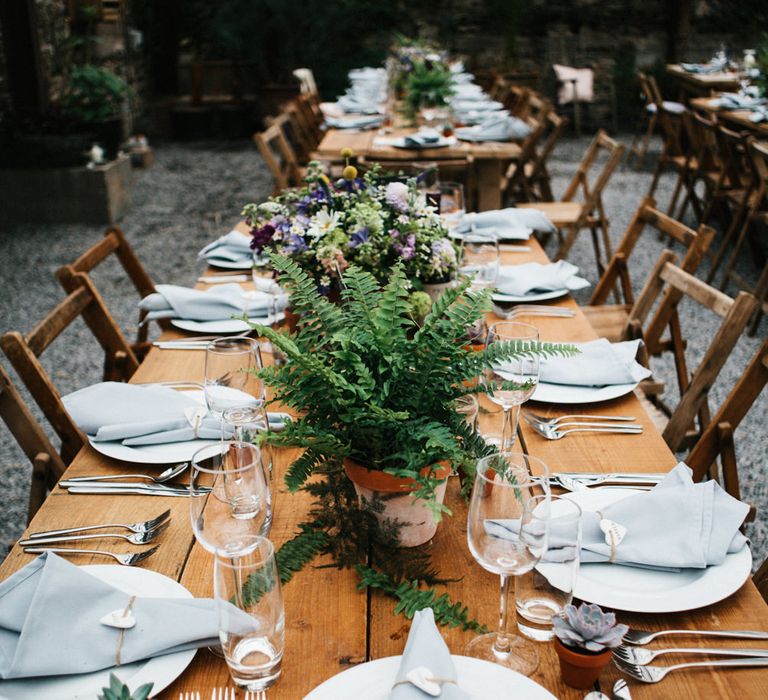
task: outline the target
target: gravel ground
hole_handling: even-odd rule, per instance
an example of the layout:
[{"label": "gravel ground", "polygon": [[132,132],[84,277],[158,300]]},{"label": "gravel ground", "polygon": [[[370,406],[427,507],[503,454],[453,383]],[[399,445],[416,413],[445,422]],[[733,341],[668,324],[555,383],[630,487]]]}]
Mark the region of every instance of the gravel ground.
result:
[{"label": "gravel ground", "polygon": [[[272,184],[250,142],[242,142],[158,145],[155,164],[147,171],[136,171],[132,207],[121,226],[155,281],[191,285],[201,268],[196,259],[196,252],[237,220],[242,204],[267,197]],[[0,331],[16,329],[26,333],[41,314],[63,296],[53,274],[58,267],[72,260],[101,236],[103,228],[79,225],[37,226],[26,225],[3,231],[0,235],[0,268],[3,282],[0,297]],[[758,506],[758,521],[747,528],[757,565],[767,554],[768,494],[765,457],[768,447],[768,434],[764,420],[768,398],[764,391],[736,433],[743,499]],[[64,394],[101,379],[101,352],[84,324],[78,320],[41,358],[59,390]],[[0,427],[0,469],[5,506],[0,510],[0,553],[9,547],[22,532],[26,517],[29,465],[3,423]],[[641,173],[623,164],[613,178],[604,196],[613,241],[618,241],[649,184],[654,153],[649,154],[648,165]],[[110,261],[94,272],[95,281],[116,319],[130,338],[136,333],[136,293],[117,263]],[[710,394],[713,410],[727,395],[764,336],[767,324],[764,320],[757,338],[742,337]],[[716,320],[710,313],[694,305],[685,305],[681,316],[691,365],[695,367],[716,327]],[[556,151],[550,168],[556,197],[563,192],[589,141],[583,138],[564,140]],[[632,258],[633,280],[639,287],[664,246],[652,233],[645,236]],[[569,257],[593,283],[597,280],[589,235],[582,235]],[[674,368],[669,359],[653,359],[653,369],[674,390]],[[671,175],[662,179],[656,198],[665,207],[674,184]],[[753,280],[758,275],[753,262],[745,259],[741,272]],[[582,303],[589,298],[589,289],[576,295]],[[35,290],[33,299],[26,296],[27,290]],[[706,261],[699,276],[707,272]]]}]

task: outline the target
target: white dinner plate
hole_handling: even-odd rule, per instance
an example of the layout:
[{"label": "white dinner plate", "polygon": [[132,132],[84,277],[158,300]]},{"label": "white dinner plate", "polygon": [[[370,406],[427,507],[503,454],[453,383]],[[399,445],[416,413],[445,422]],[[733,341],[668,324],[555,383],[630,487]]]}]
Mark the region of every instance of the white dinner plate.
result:
[{"label": "white dinner plate", "polygon": [[601,402],[621,397],[632,392],[639,383],[612,385],[600,387],[555,384],[540,382],[531,398],[532,401],[559,404],[584,404]]},{"label": "white dinner plate", "polygon": [[[752,557],[749,547],[745,546],[738,552],[727,555],[723,564],[700,569],[683,569],[678,572],[662,571],[605,563],[583,564],[580,568],[574,592],[576,598],[605,607],[632,612],[651,613],[667,613],[697,609],[723,600],[738,590],[751,574]],[[565,498],[571,499],[586,511],[596,511],[622,499],[643,492],[632,489],[593,489],[565,494]],[[557,565],[540,563],[539,567],[546,576],[546,567]]]},{"label": "white dinner plate", "polygon": [[[227,319],[207,321],[197,321],[185,319],[171,319],[171,324],[178,329],[193,333],[216,334],[222,334],[222,335],[245,332],[251,328],[245,321],[237,319]],[[269,315],[265,317],[254,317],[250,318],[251,322],[263,325],[270,325],[276,322],[282,321],[285,317],[285,313],[278,313],[276,317]]]},{"label": "white dinner plate", "polygon": [[[451,656],[456,668],[459,687],[474,700],[498,700],[502,698],[524,698],[528,700],[552,700],[555,696],[529,678],[496,664],[482,660],[463,656]],[[304,700],[384,700],[388,697],[401,662],[401,656],[391,656],[354,666],[332,677],[306,695]]]},{"label": "white dinner plate", "polygon": [[405,137],[401,138],[393,139],[391,145],[397,148],[412,150],[423,150],[437,148],[441,148],[456,145],[457,141],[455,137],[441,137],[437,142],[421,145],[411,145],[407,143]]},{"label": "white dinner plate", "polygon": [[524,295],[513,295],[498,293],[492,294],[492,300],[502,302],[510,302],[529,303],[556,299],[568,295],[570,291],[565,288],[560,290],[553,290],[542,292],[532,293]]},{"label": "white dinner plate", "polygon": [[89,437],[89,443],[96,451],[103,455],[117,460],[139,464],[168,464],[178,462],[189,461],[198,450],[208,445],[218,444],[221,440],[195,440],[162,444],[135,446],[127,446],[117,442],[96,442]]},{"label": "white dinner plate", "polygon": [[[142,684],[150,682],[154,684],[150,697],[155,697],[183,672],[195,656],[195,649],[160,656],[147,660],[85,674],[21,679],[0,681],[0,695],[15,700],[95,700],[103,687],[109,687],[109,676],[112,671],[134,691]],[[130,595],[146,597],[193,598],[192,594],[179,583],[163,575],[148,569],[115,565],[93,565],[80,567],[101,580]]]}]

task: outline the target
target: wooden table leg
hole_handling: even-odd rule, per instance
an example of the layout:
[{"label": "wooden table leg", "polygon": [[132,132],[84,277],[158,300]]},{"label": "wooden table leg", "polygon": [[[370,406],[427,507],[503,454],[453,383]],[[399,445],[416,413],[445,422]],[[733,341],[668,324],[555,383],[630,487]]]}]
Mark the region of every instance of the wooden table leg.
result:
[{"label": "wooden table leg", "polygon": [[501,180],[501,159],[483,159],[475,161],[478,193],[477,200],[477,207],[478,211],[486,211],[502,208],[500,184]]}]

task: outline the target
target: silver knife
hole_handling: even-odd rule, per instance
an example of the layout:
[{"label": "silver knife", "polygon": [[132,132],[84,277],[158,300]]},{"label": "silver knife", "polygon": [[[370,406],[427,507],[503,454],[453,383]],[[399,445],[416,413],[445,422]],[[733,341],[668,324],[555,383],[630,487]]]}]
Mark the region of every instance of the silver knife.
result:
[{"label": "silver knife", "polygon": [[166,491],[147,489],[143,489],[137,486],[131,487],[124,486],[120,487],[112,487],[83,485],[81,481],[80,485],[68,488],[68,493],[73,494],[87,494],[116,495],[129,494],[168,497],[189,497],[189,490],[166,490]]},{"label": "silver knife", "polygon": [[[627,472],[559,472],[557,473],[577,480],[582,479],[588,480],[597,478],[614,480],[659,481],[666,477],[667,473]],[[555,478],[554,474],[549,478]]]},{"label": "silver knife", "polygon": [[[186,494],[189,492],[189,486],[185,485],[155,484],[147,484],[134,482],[120,481],[112,481],[108,482],[99,480],[87,481],[89,480],[65,480],[59,482],[60,487],[69,489],[84,486],[98,486],[108,490],[129,488],[144,491],[153,491],[170,493],[179,492]],[[211,489],[208,487],[198,487],[199,491],[209,492]]]}]

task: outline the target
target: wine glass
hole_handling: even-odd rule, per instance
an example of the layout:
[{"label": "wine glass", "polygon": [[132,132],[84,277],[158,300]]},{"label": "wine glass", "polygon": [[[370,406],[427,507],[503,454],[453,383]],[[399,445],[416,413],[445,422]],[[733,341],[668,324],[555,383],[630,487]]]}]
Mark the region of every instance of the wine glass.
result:
[{"label": "wine glass", "polygon": [[547,548],[549,527],[549,503],[548,470],[545,464],[536,458],[518,452],[501,452],[482,459],[478,462],[468,515],[468,545],[473,558],[485,569],[500,576],[501,586],[500,616],[498,632],[481,635],[472,640],[465,648],[465,655],[497,663],[527,676],[532,674],[538,666],[539,658],[535,645],[510,631],[510,591],[512,578],[530,571],[540,560]]},{"label": "wine glass", "polygon": [[499,322],[489,328],[486,340],[486,347],[499,343],[514,343],[518,350],[514,357],[491,363],[485,367],[482,380],[487,387],[487,396],[493,402],[501,406],[503,410],[501,438],[501,451],[509,450],[514,442],[518,425],[520,406],[534,394],[538,382],[539,372],[539,356],[532,351],[539,340],[538,329],[528,324],[513,322]]},{"label": "wine glass", "polygon": [[441,182],[437,185],[440,195],[440,214],[449,230],[457,226],[465,213],[463,184],[456,182]]},{"label": "wine glass", "polygon": [[[254,375],[263,365],[257,341],[251,338],[236,336],[215,339],[206,346],[204,390],[205,398],[209,411],[222,420],[222,434],[224,438],[225,419],[224,414],[229,411],[228,418],[229,424],[234,426],[236,440],[243,441],[243,427],[263,416],[266,397],[264,382]],[[239,409],[236,413],[231,409]]]},{"label": "wine glass", "polygon": [[470,278],[472,288],[479,289],[495,287],[499,268],[499,248],[498,239],[495,233],[476,232],[466,233],[462,238],[461,255],[459,273]]}]

